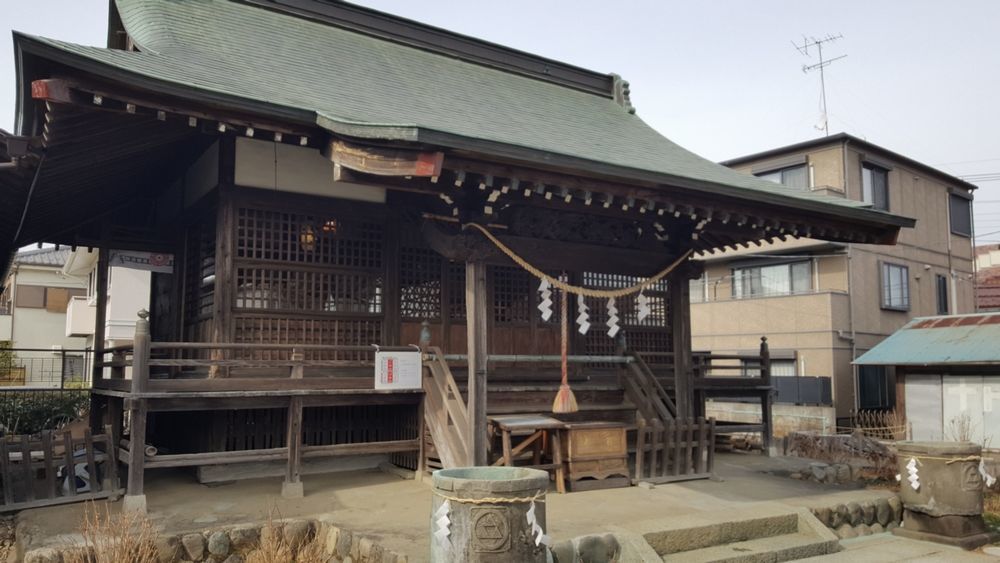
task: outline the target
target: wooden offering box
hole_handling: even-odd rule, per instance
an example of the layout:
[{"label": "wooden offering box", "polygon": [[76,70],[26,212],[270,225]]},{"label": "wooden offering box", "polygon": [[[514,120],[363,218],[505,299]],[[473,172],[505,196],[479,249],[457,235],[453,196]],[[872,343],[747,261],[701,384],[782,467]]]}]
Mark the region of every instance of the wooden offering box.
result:
[{"label": "wooden offering box", "polygon": [[567,467],[567,486],[569,490],[574,491],[621,487],[628,487],[630,483],[625,426],[621,423],[607,422],[588,422],[584,423],[565,423],[565,437],[562,441],[563,459]]}]

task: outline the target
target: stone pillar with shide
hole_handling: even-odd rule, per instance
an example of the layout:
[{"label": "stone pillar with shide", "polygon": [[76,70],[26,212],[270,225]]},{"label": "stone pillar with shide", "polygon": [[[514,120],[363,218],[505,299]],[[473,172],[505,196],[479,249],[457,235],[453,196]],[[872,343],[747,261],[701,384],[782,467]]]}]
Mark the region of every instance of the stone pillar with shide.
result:
[{"label": "stone pillar with shide", "polygon": [[894,534],[914,539],[943,543],[969,549],[975,549],[993,540],[995,535],[990,533],[983,520],[984,482],[980,467],[982,450],[980,445],[967,442],[899,442],[897,446],[898,464],[901,479],[900,496],[904,506],[903,525],[893,530]]},{"label": "stone pillar with shide", "polygon": [[470,467],[440,470],[433,472],[433,494],[430,531],[431,535],[431,561],[437,563],[533,562],[544,563],[547,559],[549,540],[547,533],[544,501],[549,482],[548,472],[533,469],[512,467]]}]

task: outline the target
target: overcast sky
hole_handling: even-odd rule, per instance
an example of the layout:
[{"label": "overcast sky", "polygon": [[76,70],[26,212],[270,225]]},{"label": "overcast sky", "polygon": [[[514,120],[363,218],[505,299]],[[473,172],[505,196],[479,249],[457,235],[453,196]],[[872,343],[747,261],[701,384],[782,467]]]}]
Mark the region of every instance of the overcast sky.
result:
[{"label": "overcast sky", "polygon": [[[843,34],[843,38],[826,46],[826,57],[846,56],[826,69],[830,132],[845,131],[956,175],[995,174],[998,180],[977,182],[976,227],[980,242],[1000,242],[1000,102],[1000,2],[989,0],[946,2],[928,0],[882,1],[847,0],[839,3],[767,0],[698,2],[694,1],[514,0],[491,2],[472,0],[359,0],[360,4],[599,71],[618,73],[631,82],[632,100],[642,118],[674,141],[712,160],[722,160],[820,136],[815,126],[821,121],[819,74],[802,72],[802,67],[818,60],[801,55],[792,45],[804,38]],[[106,37],[107,0],[33,0],[29,2],[6,2],[0,19],[3,27],[85,44],[104,45]],[[11,48],[0,49],[0,128],[13,128],[15,72]]]}]

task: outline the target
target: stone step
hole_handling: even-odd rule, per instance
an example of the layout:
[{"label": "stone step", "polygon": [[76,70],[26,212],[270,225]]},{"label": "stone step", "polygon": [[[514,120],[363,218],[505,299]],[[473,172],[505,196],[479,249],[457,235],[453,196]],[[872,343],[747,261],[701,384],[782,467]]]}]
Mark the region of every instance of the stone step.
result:
[{"label": "stone step", "polygon": [[664,562],[704,563],[765,563],[791,561],[828,554],[837,550],[837,541],[819,538],[810,532],[795,532],[761,538],[735,542],[661,556]]},{"label": "stone step", "polygon": [[785,561],[837,552],[839,548],[838,538],[807,509],[790,507],[777,503],[755,503],[735,509],[680,515],[642,522],[630,531],[649,552],[640,556],[641,560],[681,561],[691,563],[722,561],[731,562]]}]

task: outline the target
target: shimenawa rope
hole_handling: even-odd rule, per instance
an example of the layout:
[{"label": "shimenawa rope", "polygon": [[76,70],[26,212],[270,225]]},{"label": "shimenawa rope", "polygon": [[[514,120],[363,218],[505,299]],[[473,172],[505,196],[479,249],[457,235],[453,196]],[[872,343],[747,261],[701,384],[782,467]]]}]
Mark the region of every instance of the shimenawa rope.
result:
[{"label": "shimenawa rope", "polygon": [[487,497],[479,499],[473,499],[449,496],[436,491],[437,495],[446,500],[466,504],[512,504],[536,502],[545,502],[544,498],[545,492],[540,491],[531,497]]},{"label": "shimenawa rope", "polygon": [[692,255],[694,250],[690,249],[663,270],[633,286],[611,290],[600,290],[574,286],[562,281],[556,277],[551,276],[529,263],[500,241],[484,227],[476,223],[467,223],[462,226],[463,230],[470,227],[477,229],[506,255],[522,268],[539,278],[547,280],[552,286],[572,294],[598,298],[617,298],[637,293],[657,283],[669,274]]}]

